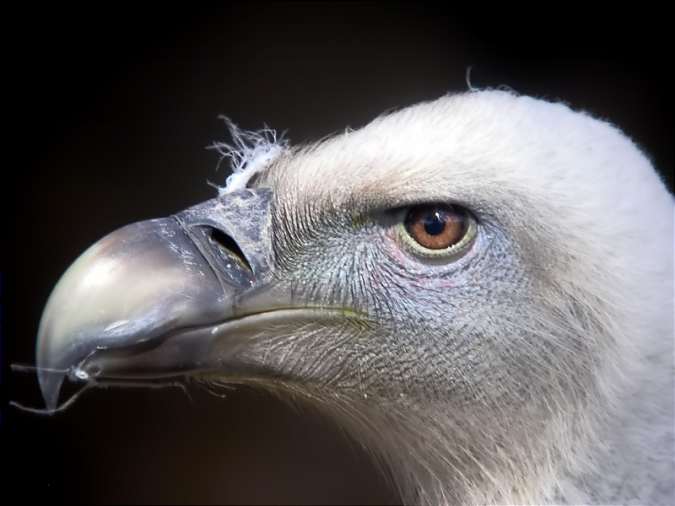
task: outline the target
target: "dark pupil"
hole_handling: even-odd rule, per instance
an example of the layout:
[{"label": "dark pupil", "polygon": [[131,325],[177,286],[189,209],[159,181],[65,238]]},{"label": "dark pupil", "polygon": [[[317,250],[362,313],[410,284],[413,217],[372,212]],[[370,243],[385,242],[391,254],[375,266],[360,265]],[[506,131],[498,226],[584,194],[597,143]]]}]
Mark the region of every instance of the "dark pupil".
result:
[{"label": "dark pupil", "polygon": [[425,215],[423,219],[424,227],[426,233],[433,236],[439,235],[445,228],[446,222],[446,218],[444,214],[438,211],[434,211]]}]

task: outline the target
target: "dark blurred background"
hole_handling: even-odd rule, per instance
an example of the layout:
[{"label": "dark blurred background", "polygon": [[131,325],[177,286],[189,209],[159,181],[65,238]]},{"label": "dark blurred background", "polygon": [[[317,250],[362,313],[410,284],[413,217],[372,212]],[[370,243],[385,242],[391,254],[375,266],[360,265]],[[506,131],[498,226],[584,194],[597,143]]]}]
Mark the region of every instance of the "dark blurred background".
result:
[{"label": "dark blurred background", "polygon": [[205,180],[223,182],[227,173],[215,171],[218,156],[204,146],[228,136],[217,115],[225,113],[242,127],[256,129],[266,124],[287,132],[293,143],[316,139],[349,126],[360,127],[381,112],[466,89],[465,72],[470,65],[474,87],[508,86],[521,93],[563,101],[614,122],[643,147],[673,188],[673,124],[668,97],[672,61],[665,13],[568,11],[493,12],[487,5],[471,16],[435,4],[323,3],[255,3],[195,6],[162,4],[122,9],[111,3],[102,6],[52,7],[5,14],[4,80],[12,86],[4,95],[5,123],[16,158],[3,164],[7,228],[16,234],[2,249],[2,330],[3,386],[2,427],[2,497],[59,502],[282,503],[393,503],[398,498],[360,448],[346,439],[336,427],[307,410],[296,411],[263,392],[241,388],[222,400],[193,388],[191,401],[179,391],[97,391],[86,395],[68,411],[53,417],[38,417],[6,407],[8,398],[35,405],[41,403],[33,376],[8,373],[8,362],[33,363],[36,330],[45,301],[61,273],[93,241],[129,222],[166,215],[216,195]]}]

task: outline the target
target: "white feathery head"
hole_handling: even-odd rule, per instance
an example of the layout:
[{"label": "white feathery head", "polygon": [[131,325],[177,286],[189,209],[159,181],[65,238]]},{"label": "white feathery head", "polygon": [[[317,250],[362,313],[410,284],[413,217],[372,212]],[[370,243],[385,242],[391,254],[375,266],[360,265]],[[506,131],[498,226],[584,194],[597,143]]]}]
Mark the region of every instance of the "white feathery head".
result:
[{"label": "white feathery head", "polygon": [[[302,273],[323,272],[344,259],[341,265],[368,265],[372,272],[354,268],[366,300],[381,287],[402,286],[381,299],[385,314],[404,314],[405,301],[421,295],[409,305],[412,318],[419,314],[430,320],[437,305],[447,302],[452,317],[414,335],[398,328],[394,342],[402,346],[354,354],[369,365],[367,357],[377,357],[377,368],[358,363],[359,385],[362,371],[375,371],[365,384],[377,383],[380,374],[393,384],[417,361],[401,350],[417,343],[430,364],[436,342],[449,367],[439,363],[428,376],[431,393],[441,384],[457,385],[456,376],[495,403],[456,404],[452,394],[440,400],[420,395],[420,407],[412,410],[405,400],[388,401],[382,414],[372,409],[377,400],[370,394],[367,403],[353,401],[335,413],[355,437],[382,457],[394,474],[402,496],[414,504],[531,504],[557,501],[555,494],[565,498],[565,504],[588,504],[604,489],[643,492],[672,486],[672,449],[662,443],[672,441],[673,227],[674,201],[649,160],[619,128],[570,107],[501,90],[472,91],[448,96],[382,116],[357,131],[349,131],[295,151],[277,162],[263,175],[275,198],[307,219],[307,209],[316,215],[351,211],[357,204],[367,209],[394,209],[413,203],[458,202],[481,215],[491,249],[505,247],[514,249],[493,263],[480,260],[480,274],[463,279],[459,269],[452,271],[452,282],[433,293],[426,283],[440,272],[416,265],[397,276],[374,257],[356,256],[328,239],[292,266]],[[467,342],[476,363],[487,366],[485,376],[472,374],[474,362],[460,362],[465,353],[454,353],[451,344]],[[491,360],[493,350],[504,350],[503,363],[524,365],[508,369]],[[521,405],[524,384],[540,390]],[[654,504],[652,500],[626,497],[626,501]],[[504,280],[503,299],[494,288]],[[450,331],[467,314],[467,324]],[[330,298],[341,282],[330,283]],[[406,284],[418,275],[424,284]],[[466,328],[477,331],[475,339],[468,338]],[[515,272],[525,280],[520,292]],[[349,237],[341,227],[334,237]],[[396,252],[381,261],[387,267]],[[414,375],[414,385],[425,376]]]}]

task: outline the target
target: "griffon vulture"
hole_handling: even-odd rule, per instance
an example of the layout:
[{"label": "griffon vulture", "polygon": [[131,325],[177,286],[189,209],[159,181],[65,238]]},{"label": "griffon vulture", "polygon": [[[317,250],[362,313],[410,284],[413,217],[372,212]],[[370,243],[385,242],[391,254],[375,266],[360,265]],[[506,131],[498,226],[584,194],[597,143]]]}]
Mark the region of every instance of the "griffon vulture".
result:
[{"label": "griffon vulture", "polygon": [[614,126],[562,105],[502,91],[483,90],[448,96],[379,117],[360,130],[348,131],[311,145],[293,148],[269,133],[245,133],[231,125],[236,143],[220,148],[233,159],[234,172],[217,197],[169,217],[128,225],[93,244],[64,274],[49,299],[40,325],[37,358],[40,384],[49,411],[58,411],[60,387],[65,377],[93,386],[114,382],[151,383],[181,376],[215,384],[253,384],[303,399],[321,409],[388,466],[405,502],[431,504],[511,504],[530,503],[673,504],[673,199],[644,154]]}]

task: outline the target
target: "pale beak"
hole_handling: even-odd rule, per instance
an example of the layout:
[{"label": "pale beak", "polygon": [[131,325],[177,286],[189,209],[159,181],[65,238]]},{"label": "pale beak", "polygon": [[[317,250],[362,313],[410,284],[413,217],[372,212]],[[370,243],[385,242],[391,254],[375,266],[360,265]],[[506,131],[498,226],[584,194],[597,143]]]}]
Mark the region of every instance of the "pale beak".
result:
[{"label": "pale beak", "polygon": [[[48,409],[57,407],[62,383],[66,374],[74,379],[103,378],[159,378],[195,371],[218,369],[249,337],[247,315],[288,307],[291,302],[286,292],[276,290],[272,282],[271,191],[245,189],[198,205],[169,218],[151,220],[129,225],[101,239],[80,256],[63,275],[49,298],[40,323],[37,352],[37,364],[41,389]],[[282,309],[275,317],[285,318]]]}]

